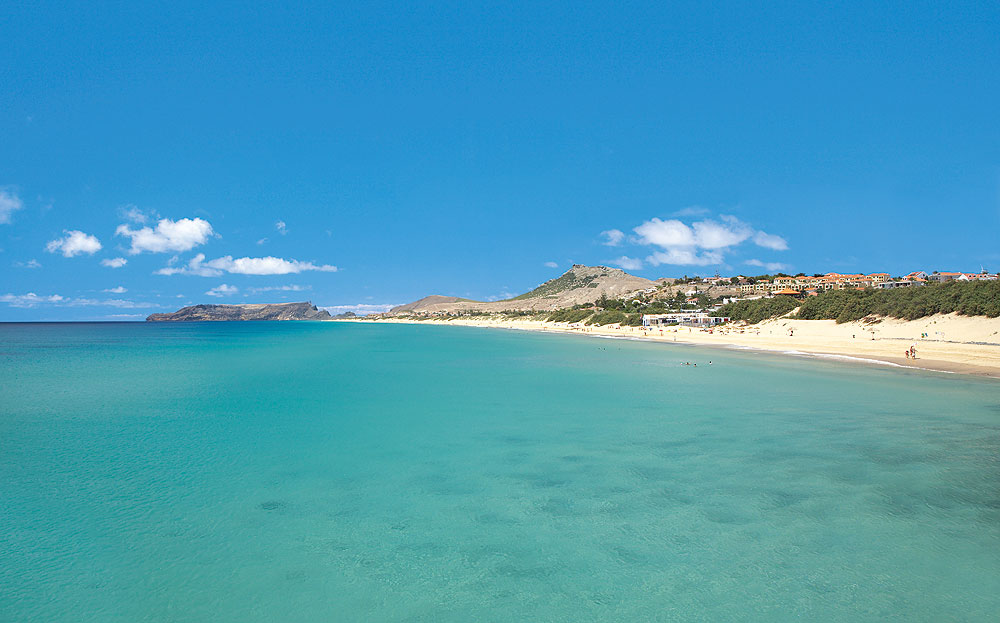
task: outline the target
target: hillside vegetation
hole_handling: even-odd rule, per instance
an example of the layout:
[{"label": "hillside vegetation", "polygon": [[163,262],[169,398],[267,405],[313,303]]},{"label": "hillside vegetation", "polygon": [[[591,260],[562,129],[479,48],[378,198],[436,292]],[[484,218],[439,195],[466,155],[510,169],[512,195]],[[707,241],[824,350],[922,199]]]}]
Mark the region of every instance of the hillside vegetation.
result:
[{"label": "hillside vegetation", "polygon": [[859,320],[871,315],[913,320],[936,314],[957,313],[961,315],[996,317],[1000,316],[1000,281],[977,281],[965,282],[954,281],[940,284],[888,290],[845,290],[831,291],[803,302],[797,317],[803,319],[834,319],[839,323]]},{"label": "hillside vegetation", "polygon": [[841,323],[855,321],[871,316],[913,320],[936,314],[956,313],[968,316],[1000,317],[1000,281],[953,282],[887,290],[866,289],[862,290],[832,290],[799,302],[790,297],[778,297],[735,302],[722,307],[713,314],[754,323],[781,316],[799,306],[799,310],[794,317],[800,319],[831,319]]},{"label": "hillside vegetation", "polygon": [[604,310],[593,307],[584,307],[586,308],[566,309],[559,310],[541,318],[550,322],[578,323],[585,321],[585,325],[599,326],[615,324],[623,326],[642,326],[642,313],[629,313],[619,310]]},{"label": "hillside vegetation", "polygon": [[559,277],[548,281],[532,290],[523,294],[514,297],[508,300],[522,300],[555,295],[570,290],[587,287],[597,287],[595,281],[599,275],[578,275],[575,271],[571,269]]},{"label": "hillside vegetation", "polygon": [[738,301],[724,305],[711,315],[719,317],[729,317],[735,321],[745,321],[752,324],[784,315],[798,307],[800,303],[795,299],[789,296],[775,296],[777,297]]}]

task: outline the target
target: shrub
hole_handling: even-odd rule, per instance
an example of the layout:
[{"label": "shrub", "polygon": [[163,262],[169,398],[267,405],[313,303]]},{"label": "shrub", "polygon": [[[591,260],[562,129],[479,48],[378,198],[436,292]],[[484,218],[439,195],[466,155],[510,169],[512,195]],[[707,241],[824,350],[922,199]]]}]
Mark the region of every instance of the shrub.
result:
[{"label": "shrub", "polygon": [[587,322],[588,325],[598,325],[619,324],[627,320],[628,316],[625,312],[618,310],[612,310],[610,311],[604,311],[594,314]]},{"label": "shrub", "polygon": [[870,316],[890,317],[913,320],[936,314],[958,313],[962,315],[996,317],[1000,316],[1000,281],[976,281],[966,282],[952,281],[947,283],[886,290],[833,290],[811,298],[803,302],[796,317],[804,319],[834,319],[839,323],[854,321]]},{"label": "shrub", "polygon": [[795,309],[800,303],[790,296],[776,296],[778,297],[739,301],[724,305],[711,314],[715,317],[729,317],[735,320],[742,320],[752,324],[755,324],[764,320],[781,316]]},{"label": "shrub", "polygon": [[567,309],[557,310],[548,316],[548,321],[553,322],[558,322],[573,323],[582,321],[591,316],[594,312],[594,309]]}]

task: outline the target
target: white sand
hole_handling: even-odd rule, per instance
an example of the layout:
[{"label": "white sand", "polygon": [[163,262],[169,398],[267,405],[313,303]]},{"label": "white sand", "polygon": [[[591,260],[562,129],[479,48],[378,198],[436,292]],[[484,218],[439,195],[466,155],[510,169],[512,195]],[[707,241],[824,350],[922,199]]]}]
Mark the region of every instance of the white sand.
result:
[{"label": "white sand", "polygon": [[[711,330],[683,327],[656,329],[611,326],[599,327],[533,321],[459,318],[416,321],[396,318],[358,321],[363,322],[411,322],[444,324],[629,337],[671,342],[725,346],[731,345],[776,352],[836,355],[879,361],[910,367],[1000,378],[1000,318],[967,317],[950,314],[932,316],[917,321],[885,320],[873,325],[858,323],[837,324],[831,320],[799,320],[777,319],[755,325],[716,328]],[[903,352],[915,343],[917,359],[907,359]]]}]

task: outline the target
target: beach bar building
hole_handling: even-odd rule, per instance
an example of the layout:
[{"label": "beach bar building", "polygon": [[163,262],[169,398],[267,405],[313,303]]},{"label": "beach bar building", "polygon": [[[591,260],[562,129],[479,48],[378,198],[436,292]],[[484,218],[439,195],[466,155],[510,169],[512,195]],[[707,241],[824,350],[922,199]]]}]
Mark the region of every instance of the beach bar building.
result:
[{"label": "beach bar building", "polygon": [[654,326],[675,324],[689,326],[709,327],[719,325],[730,321],[729,317],[710,316],[709,314],[702,312],[682,312],[678,313],[658,314],[644,314],[642,318],[642,324],[647,327]]}]

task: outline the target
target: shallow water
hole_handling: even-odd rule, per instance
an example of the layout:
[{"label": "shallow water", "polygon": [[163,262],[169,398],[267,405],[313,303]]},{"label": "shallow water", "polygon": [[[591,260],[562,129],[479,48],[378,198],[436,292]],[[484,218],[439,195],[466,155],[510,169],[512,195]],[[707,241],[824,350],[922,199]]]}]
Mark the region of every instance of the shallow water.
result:
[{"label": "shallow water", "polygon": [[1000,608],[1000,384],[992,381],[748,352],[458,327],[322,323],[0,325],[0,621],[450,621],[993,620]]}]

